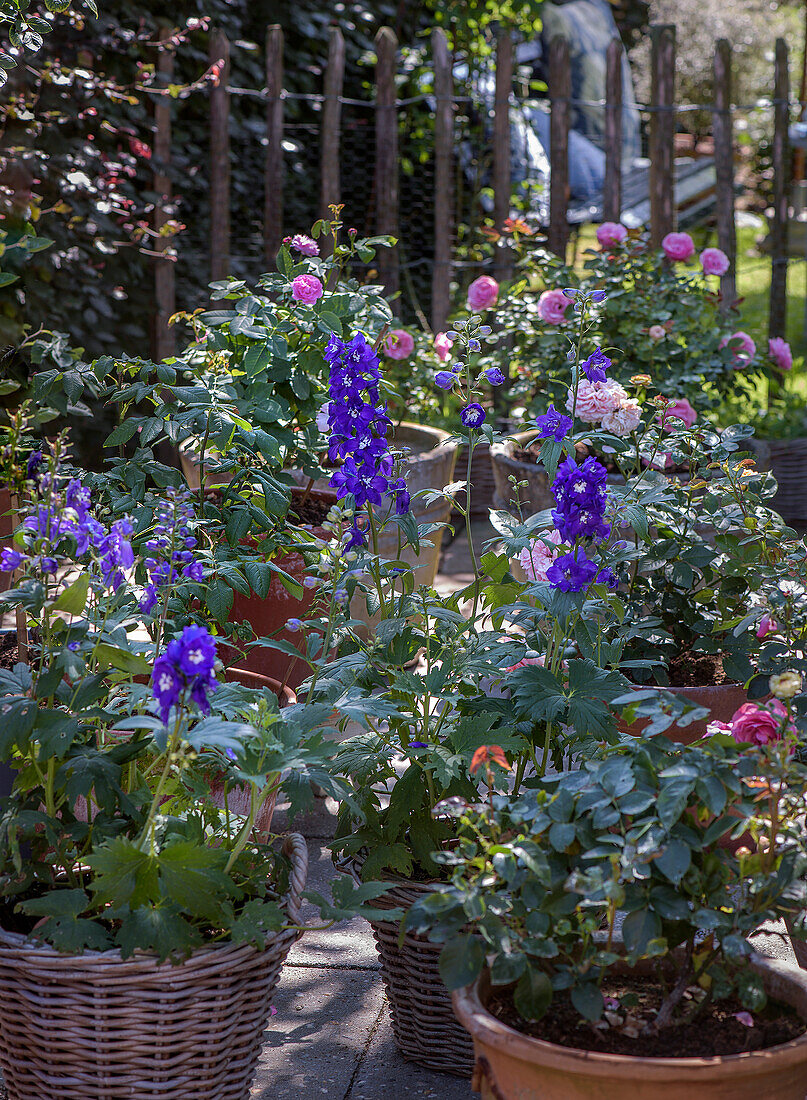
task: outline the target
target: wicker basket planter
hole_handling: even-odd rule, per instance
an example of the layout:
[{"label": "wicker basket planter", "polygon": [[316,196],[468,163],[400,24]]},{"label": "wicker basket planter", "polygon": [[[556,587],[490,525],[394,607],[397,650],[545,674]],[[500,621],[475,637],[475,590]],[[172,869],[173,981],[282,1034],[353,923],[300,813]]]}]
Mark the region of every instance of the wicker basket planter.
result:
[{"label": "wicker basket planter", "polygon": [[[427,938],[409,933],[399,946],[400,926],[398,922],[370,921],[381,965],[382,975],[390,1005],[393,1032],[396,1044],[404,1057],[426,1068],[470,1079],[473,1067],[473,1045],[468,1034],[455,1017],[450,994],[441,980],[438,965],[441,945],[430,942]],[[432,891],[434,885],[386,876],[395,884],[387,893],[373,902],[375,908],[407,908],[420,898]],[[359,883],[359,865],[351,862],[344,869]]]},{"label": "wicker basket planter", "polygon": [[771,470],[778,484],[778,490],[771,503],[772,507],[781,514],[787,524],[801,531],[807,529],[807,437],[785,440],[769,440]]},{"label": "wicker basket planter", "polygon": [[[65,955],[48,946],[37,946],[21,935],[0,930],[0,1065],[10,1100],[248,1100],[270,1007],[270,1000],[288,951],[301,932],[292,928],[269,936],[263,952],[250,945],[222,944],[200,949],[179,965],[158,964],[153,956],[141,952],[123,961],[118,950]],[[307,853],[304,838],[292,834],[283,847],[292,860],[291,885],[285,908],[290,920],[297,923],[307,870]]]}]

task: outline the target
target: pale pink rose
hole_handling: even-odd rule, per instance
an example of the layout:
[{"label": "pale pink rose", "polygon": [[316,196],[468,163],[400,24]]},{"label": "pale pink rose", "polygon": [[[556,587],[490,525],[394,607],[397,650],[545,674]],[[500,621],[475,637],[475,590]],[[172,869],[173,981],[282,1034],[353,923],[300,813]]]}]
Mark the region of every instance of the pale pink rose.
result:
[{"label": "pale pink rose", "polygon": [[451,356],[452,346],[452,342],[447,333],[441,332],[436,335],[433,342],[434,349],[441,362],[445,362]]},{"label": "pale pink rose", "polygon": [[[557,553],[552,548],[561,545],[562,539],[558,531],[554,530],[548,534],[548,543],[539,538],[533,540],[530,546],[521,551],[518,558],[528,580],[544,582],[547,580],[546,571],[553,563]],[[537,658],[527,662],[526,660],[521,664],[542,662],[544,658]]]},{"label": "pale pink rose", "polygon": [[411,334],[405,330],[399,329],[390,332],[384,343],[384,350],[386,355],[395,360],[402,360],[408,358],[412,353],[414,349],[414,340]]},{"label": "pale pink rose", "polygon": [[604,222],[597,228],[596,233],[597,241],[603,249],[615,247],[624,242],[628,235],[626,227],[619,223],[609,222]]},{"label": "pale pink rose", "polygon": [[662,241],[662,248],[667,258],[673,261],[684,262],[688,260],[695,252],[695,247],[691,237],[685,233],[681,233],[674,232],[666,235]]},{"label": "pale pink rose", "polygon": [[735,369],[742,369],[756,355],[756,345],[752,338],[745,331],[739,330],[730,336],[721,338],[719,347],[722,348],[732,344],[731,348],[735,361],[734,365]]},{"label": "pale pink rose", "polygon": [[291,247],[307,257],[314,257],[319,255],[319,248],[315,240],[310,237],[303,234],[296,234],[291,239]]},{"label": "pale pink rose", "polygon": [[792,369],[793,363],[793,358],[791,349],[787,341],[780,337],[769,338],[769,355],[775,366],[782,371],[788,371]]},{"label": "pale pink rose", "polygon": [[723,251],[717,248],[706,248],[701,253],[699,257],[704,275],[711,276],[723,276],[729,269],[729,259]]},{"label": "pale pink rose", "polygon": [[607,431],[624,438],[636,431],[641,422],[641,407],[635,399],[626,399],[616,409],[602,417],[601,427]]},{"label": "pale pink rose", "polygon": [[560,289],[546,290],[541,295],[538,302],[538,312],[543,321],[550,324],[560,324],[564,319],[565,312],[571,302]]},{"label": "pale pink rose", "polygon": [[779,629],[779,625],[768,613],[764,613],[758,625],[756,636],[758,640],[764,640],[768,635],[776,633]]},{"label": "pale pink rose", "polygon": [[313,275],[303,274],[296,277],[292,283],[292,297],[296,300],[308,305],[312,305],[324,295],[323,286],[320,280]]},{"label": "pale pink rose", "polygon": [[497,301],[499,290],[499,286],[496,280],[489,276],[485,275],[479,277],[470,284],[467,295],[467,309],[476,312],[481,312],[492,307]]},{"label": "pale pink rose", "polygon": [[[627,392],[620,384],[612,380],[591,383],[586,379],[581,379],[578,388],[575,413],[583,422],[595,424],[601,421],[604,416],[615,411],[628,400]],[[574,392],[570,388],[565,408],[571,413],[574,406]]]},{"label": "pale pink rose", "polygon": [[[782,722],[787,716],[787,710],[780,701],[775,699],[764,705],[751,702],[742,705],[731,718],[731,734],[736,742],[764,745],[778,741],[782,736]],[[795,727],[789,722],[785,732],[795,733]]]},{"label": "pale pink rose", "polygon": [[657,341],[663,339],[666,335],[666,329],[661,325],[652,325],[648,330],[648,334],[650,338]]},{"label": "pale pink rose", "polygon": [[663,420],[665,431],[673,431],[679,429],[681,421],[688,429],[694,424],[698,415],[696,411],[686,398],[677,400],[669,405],[663,414],[659,414],[659,421]]}]

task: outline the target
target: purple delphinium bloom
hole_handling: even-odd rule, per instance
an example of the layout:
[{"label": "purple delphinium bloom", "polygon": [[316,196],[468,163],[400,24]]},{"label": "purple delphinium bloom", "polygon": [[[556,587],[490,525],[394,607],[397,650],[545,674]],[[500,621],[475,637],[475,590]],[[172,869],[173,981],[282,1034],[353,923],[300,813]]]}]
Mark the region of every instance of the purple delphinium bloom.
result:
[{"label": "purple delphinium bloom", "polygon": [[[385,495],[392,495],[399,515],[408,510],[409,500],[403,479],[394,477],[394,465],[387,438],[391,422],[380,394],[380,369],[378,356],[363,334],[359,333],[347,342],[332,334],[324,353],[330,369],[328,416],[330,435],[328,455],[331,462],[342,462],[331,478],[331,485],[336,488],[338,498],[352,495],[358,510],[368,505],[381,505]],[[348,534],[344,550],[366,545],[367,535],[357,516]]]},{"label": "purple delphinium bloom", "polygon": [[592,354],[586,360],[581,363],[581,367],[587,378],[591,382],[603,382],[607,381],[607,371],[610,367],[612,363],[611,359],[603,353],[599,345]]},{"label": "purple delphinium bloom", "polygon": [[210,708],[208,694],[216,690],[218,683],[214,675],[216,655],[215,640],[203,626],[192,625],[185,628],[181,636],[171,641],[166,650],[155,662],[152,680],[152,693],[158,704],[161,720],[166,722],[173,706],[187,693],[203,713],[209,713]]},{"label": "purple delphinium bloom", "polygon": [[551,488],[558,506],[552,513],[553,520],[564,541],[574,543],[580,538],[606,539],[612,530],[604,518],[608,502],[606,489],[607,471],[594,457],[590,456],[579,467],[571,457],[559,466]]},{"label": "purple delphinium bloom", "polygon": [[424,748],[428,747],[426,743],[418,741],[410,741],[407,748]]},{"label": "purple delphinium bloom", "polygon": [[596,583],[604,584],[611,589],[616,589],[618,585],[618,579],[614,572],[608,567],[606,567],[599,572],[596,577]]},{"label": "purple delphinium bloom", "polygon": [[488,382],[492,386],[499,386],[504,384],[505,378],[499,367],[489,367],[484,372]]},{"label": "purple delphinium bloom", "polygon": [[485,420],[486,416],[485,411],[479,403],[471,402],[461,411],[460,418],[464,426],[472,429],[480,427]]},{"label": "purple delphinium bloom", "polygon": [[32,480],[36,483],[40,479],[39,470],[44,461],[42,450],[35,450],[29,455],[26,466],[26,476],[28,480]]},{"label": "purple delphinium bloom", "polygon": [[28,559],[18,551],[12,548],[4,548],[0,553],[0,571],[7,572],[12,572],[19,568]]},{"label": "purple delphinium bloom", "polygon": [[134,529],[132,524],[127,518],[113,522],[109,533],[104,535],[97,547],[100,558],[100,563],[105,585],[117,591],[124,580],[123,570],[131,568],[134,564],[134,554],[129,539]]},{"label": "purple delphinium bloom", "polygon": [[438,371],[434,377],[435,384],[441,388],[447,390],[452,388],[456,381],[456,376],[454,373],[447,371]]},{"label": "purple delphinium bloom", "polygon": [[555,409],[551,403],[546,413],[536,418],[536,425],[539,430],[539,438],[554,438],[558,443],[564,439],[573,425],[573,420]]},{"label": "purple delphinium bloom", "polygon": [[578,547],[571,553],[558,557],[547,570],[547,580],[551,586],[566,592],[579,592],[587,588],[594,580],[598,571],[597,564],[589,559],[582,547]]},{"label": "purple delphinium bloom", "polygon": [[191,524],[194,514],[189,491],[178,491],[168,488],[166,500],[161,501],[156,514],[152,537],[144,544],[149,556],[144,559],[148,579],[140,605],[141,611],[148,614],[153,610],[159,599],[159,591],[167,585],[178,583],[180,579],[196,582],[204,581],[205,574],[204,565],[194,557],[193,552],[198,543],[192,533]]}]

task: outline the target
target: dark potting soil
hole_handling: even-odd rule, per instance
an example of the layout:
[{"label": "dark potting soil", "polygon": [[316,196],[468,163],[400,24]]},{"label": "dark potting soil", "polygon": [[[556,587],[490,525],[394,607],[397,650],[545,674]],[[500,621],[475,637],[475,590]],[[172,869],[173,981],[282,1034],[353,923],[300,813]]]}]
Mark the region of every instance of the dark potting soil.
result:
[{"label": "dark potting soil", "polygon": [[19,660],[19,652],[17,641],[16,633],[0,634],[0,668],[11,670]]},{"label": "dark potting soil", "polygon": [[300,524],[312,526],[321,526],[325,520],[333,502],[313,494],[304,499],[296,494],[293,499],[289,514],[289,518]]},{"label": "dark potting soil", "polygon": [[540,1021],[527,1022],[516,1013],[510,991],[495,992],[488,1004],[488,1010],[503,1023],[526,1035],[565,1047],[637,1057],[711,1057],[764,1049],[791,1041],[807,1031],[807,1025],[794,1009],[780,1002],[770,1001],[764,1010],[751,1014],[753,1026],[749,1027],[734,1015],[745,1011],[737,998],[731,998],[708,1004],[690,1020],[698,1004],[694,996],[681,1002],[681,1020],[655,1034],[630,1036],[620,1028],[626,1022],[639,1032],[654,1017],[662,1002],[661,990],[653,978],[615,977],[603,985],[603,995],[618,1001],[627,997],[629,1003],[615,1012],[617,1026],[596,1028],[580,1016],[565,993],[556,995],[548,1012]]},{"label": "dark potting soil", "polygon": [[671,659],[668,670],[670,685],[676,687],[700,687],[734,683],[724,670],[721,655],[685,652]]}]

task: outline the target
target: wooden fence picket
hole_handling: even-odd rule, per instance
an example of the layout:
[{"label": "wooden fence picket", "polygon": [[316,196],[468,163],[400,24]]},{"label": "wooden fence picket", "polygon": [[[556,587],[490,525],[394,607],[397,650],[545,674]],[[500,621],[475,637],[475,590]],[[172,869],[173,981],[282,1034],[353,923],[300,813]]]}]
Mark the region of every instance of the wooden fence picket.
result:
[{"label": "wooden fence picket", "polygon": [[282,140],[283,136],[284,106],[282,97],[284,74],[284,38],[281,25],[274,24],[267,28],[266,52],[267,116],[267,140],[265,166],[264,254],[267,267],[272,267],[281,244],[283,233],[283,191],[284,173]]},{"label": "wooden fence picket", "polygon": [[211,36],[209,57],[211,64],[222,63],[219,80],[211,89],[210,104],[210,271],[211,281],[223,280],[230,272],[230,178],[231,174],[229,128],[230,94],[229,90],[230,70],[230,48],[228,40],[223,31],[216,29]]},{"label": "wooden fence picket", "polygon": [[650,158],[650,233],[652,245],[659,248],[663,237],[676,228],[676,219],[674,193],[675,77],[675,26],[667,24],[651,26],[651,107],[649,144]]}]

